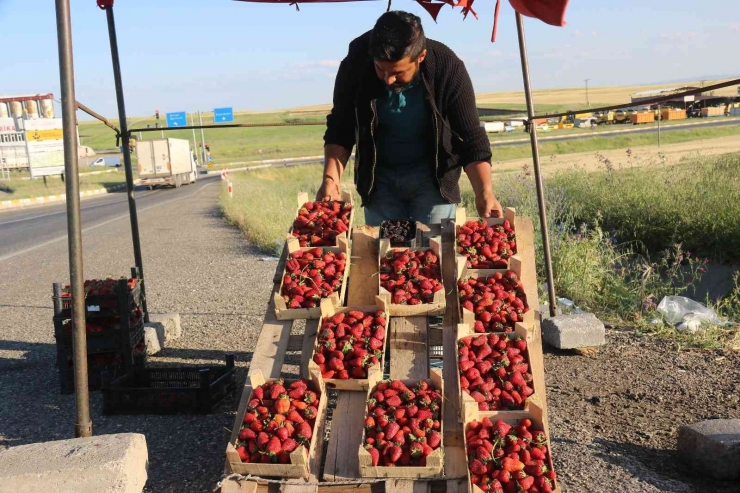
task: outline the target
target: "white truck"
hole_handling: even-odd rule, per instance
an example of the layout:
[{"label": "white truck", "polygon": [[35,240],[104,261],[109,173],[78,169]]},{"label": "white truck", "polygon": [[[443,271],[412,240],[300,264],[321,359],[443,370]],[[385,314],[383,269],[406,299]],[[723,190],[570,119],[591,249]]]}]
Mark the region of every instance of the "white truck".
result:
[{"label": "white truck", "polygon": [[195,183],[198,176],[197,166],[192,154],[189,140],[166,138],[167,139],[143,140],[137,141],[136,152],[138,163],[138,171],[141,184],[151,189],[158,185],[170,185],[178,188],[183,184]]}]

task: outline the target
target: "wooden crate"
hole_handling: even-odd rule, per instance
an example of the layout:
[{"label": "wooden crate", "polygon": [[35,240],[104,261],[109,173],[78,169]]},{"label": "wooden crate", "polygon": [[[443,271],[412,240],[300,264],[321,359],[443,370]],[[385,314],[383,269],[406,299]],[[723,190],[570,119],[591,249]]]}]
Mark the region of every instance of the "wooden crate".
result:
[{"label": "wooden crate", "polygon": [[[227,446],[226,455],[228,464],[233,473],[263,477],[297,478],[308,479],[310,474],[318,474],[318,471],[310,471],[309,464],[309,459],[315,452],[318,442],[323,440],[323,436],[318,436],[321,426],[320,417],[324,415],[328,400],[324,383],[320,373],[313,372],[310,379],[314,385],[313,390],[321,393],[318,406],[318,413],[309,447],[300,446],[290,454],[291,464],[283,464],[243,463],[236,450],[237,441],[230,441]],[[251,387],[253,389],[267,382],[277,380],[272,378],[265,379],[260,370],[250,375]],[[285,380],[286,386],[296,380]],[[241,422],[245,413],[241,413]],[[251,394],[247,401],[251,399]]]},{"label": "wooden crate", "polygon": [[[437,315],[444,314],[446,304],[444,288],[434,293],[434,297],[432,303],[424,303],[417,305],[392,304],[392,294],[380,285],[380,276],[378,275],[379,297],[387,306],[391,316],[396,317],[402,317],[424,315]],[[438,258],[441,275],[443,258],[442,260],[441,237],[432,237],[429,241],[430,246],[426,248],[419,247],[407,249],[413,252],[432,250]],[[388,252],[396,250],[405,250],[405,248],[390,248],[390,242],[386,239],[381,239],[379,245],[379,253],[377,261],[377,272],[380,273],[380,261],[385,257]]]},{"label": "wooden crate", "polygon": [[[456,210],[454,233],[454,247],[456,266],[459,262],[458,257],[465,259],[467,258],[458,253],[457,237],[459,230],[466,222],[473,221],[478,221],[481,219],[477,217],[468,217],[466,214],[466,209],[463,207],[458,207]],[[513,208],[504,208],[504,218],[489,218],[485,219],[487,226],[497,226],[503,224],[507,219],[510,223],[512,228],[515,228],[516,218],[516,210]],[[510,263],[511,262],[507,262],[507,268]]]},{"label": "wooden crate", "polygon": [[[443,396],[441,404],[440,433],[443,437],[439,447],[427,457],[427,465],[423,467],[410,467],[398,466],[394,467],[372,466],[372,459],[369,453],[363,446],[365,442],[365,432],[363,427],[362,439],[358,451],[360,476],[364,478],[402,478],[407,479],[439,477],[443,475],[444,467],[444,399],[443,379],[441,371],[433,368],[430,372],[430,379],[424,379]],[[412,379],[401,381],[408,387],[416,386],[421,380]],[[372,382],[367,394],[367,400],[370,396],[379,380]],[[366,408],[363,417],[363,421],[367,413]]]},{"label": "wooden crate", "polygon": [[313,357],[318,341],[322,323],[324,318],[330,317],[337,313],[346,313],[354,310],[374,313],[378,311],[382,311],[386,318],[386,335],[382,351],[382,356],[378,364],[373,365],[368,368],[368,378],[364,379],[323,379],[325,386],[330,389],[367,392],[370,386],[370,381],[375,382],[382,378],[385,361],[385,357],[387,342],[390,336],[390,317],[382,300],[376,298],[378,306],[368,306],[335,308],[329,300],[322,300],[321,307],[321,317],[315,339],[308,366],[310,371],[319,372],[318,365],[313,361]]},{"label": "wooden crate", "polygon": [[[536,405],[531,405],[528,412],[524,413],[517,411],[497,411],[487,412],[479,411],[476,405],[467,405],[463,408],[464,412],[464,417],[463,434],[465,445],[466,455],[466,465],[468,460],[467,451],[467,434],[469,430],[469,424],[473,421],[479,421],[485,417],[493,421],[501,420],[510,425],[517,425],[521,419],[528,418],[532,421],[532,429],[545,431],[547,437],[546,444],[549,453],[547,466],[549,470],[554,470],[552,459],[552,450],[549,436],[544,421],[544,414],[542,408]],[[471,493],[484,493],[477,485],[473,485],[470,481],[471,477],[470,471],[468,466],[467,470],[468,480],[468,491]],[[553,490],[554,493],[561,493],[558,480],[556,480]]]},{"label": "wooden crate", "polygon": [[[529,364],[530,373],[534,374],[530,353],[530,346],[534,339],[532,331],[530,331],[521,323],[516,323],[514,332],[508,333],[495,333],[500,336],[505,336],[509,338],[520,337],[527,341],[527,357],[525,361]],[[465,406],[470,404],[477,407],[475,400],[464,390],[460,387],[460,378],[458,353],[456,350],[455,355],[455,364],[461,409],[465,409]],[[507,411],[513,413],[527,413],[531,402],[536,401],[539,397],[538,391],[543,392],[533,380],[530,386],[535,392],[526,399],[523,410],[519,410]],[[474,332],[471,326],[465,323],[460,323],[457,327],[457,340],[459,341],[463,338],[469,336],[488,335]],[[463,422],[462,413],[459,417],[459,422]]]},{"label": "wooden crate", "polygon": [[725,115],[725,111],[724,107],[707,107],[700,110],[701,117],[710,117],[723,116]]},{"label": "wooden crate", "polygon": [[[351,192],[344,191],[341,193],[342,197],[342,201],[352,204],[352,208],[349,219],[348,232],[344,233],[340,233],[337,237],[337,242],[333,246],[338,248],[340,239],[344,241],[349,241],[349,235],[352,230],[355,214],[355,206]],[[293,244],[293,249],[289,251],[294,251],[298,249],[307,250],[315,247],[300,247],[299,241],[293,234],[293,226],[291,224],[286,237],[286,244]],[[307,192],[302,192],[297,195],[297,205],[296,212],[294,215],[294,219],[298,217],[298,212],[309,199]],[[333,245],[326,245],[330,247]]]},{"label": "wooden crate", "polygon": [[[529,291],[532,287],[526,285],[522,275],[523,271],[523,263],[521,257],[515,256],[510,259],[509,270],[513,271],[520,279],[524,285],[526,302],[529,309],[523,316],[522,322],[528,331],[533,329],[535,317],[535,312],[539,306],[533,306],[529,295]],[[498,272],[503,274],[508,270],[500,269],[490,269],[482,270],[468,269],[466,266],[466,259],[462,256],[458,256],[456,264],[456,276],[457,280],[466,279],[472,277],[478,278],[482,276],[486,278]],[[459,295],[457,295],[457,309],[460,314],[462,323],[468,324],[472,328],[475,322],[475,314],[462,307]],[[455,292],[458,293],[457,283],[455,285]]]},{"label": "wooden crate", "polygon": [[686,110],[662,109],[661,112],[661,120],[678,120],[687,118]]},{"label": "wooden crate", "polygon": [[630,119],[633,124],[637,124],[650,123],[655,121],[655,112],[644,112],[642,113],[636,113],[630,114]]},{"label": "wooden crate", "polygon": [[[284,267],[281,275],[279,289],[274,295],[275,315],[278,320],[313,319],[318,319],[321,315],[321,310],[320,306],[312,308],[290,309],[282,296],[283,283],[287,268]],[[335,307],[341,307],[344,303],[348,277],[351,264],[349,242],[346,238],[342,238],[338,237],[338,247],[311,247],[314,248],[321,248],[323,252],[344,253],[346,260],[345,269],[340,290],[331,294],[328,298]],[[287,242],[287,250],[289,254],[299,250],[311,250],[299,247],[297,241],[294,242]]]}]

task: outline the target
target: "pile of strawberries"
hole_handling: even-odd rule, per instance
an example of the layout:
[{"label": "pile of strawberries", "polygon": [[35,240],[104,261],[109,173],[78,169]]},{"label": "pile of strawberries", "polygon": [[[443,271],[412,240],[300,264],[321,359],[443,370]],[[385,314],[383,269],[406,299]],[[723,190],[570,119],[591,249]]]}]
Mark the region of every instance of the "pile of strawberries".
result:
[{"label": "pile of strawberries", "polygon": [[428,303],[433,303],[434,293],[443,289],[439,260],[436,254],[430,249],[411,252],[409,249],[390,250],[385,257],[380,260],[380,283],[382,287],[392,294],[392,304],[401,304],[416,305]]},{"label": "pile of strawberries", "polygon": [[548,467],[550,460],[546,437],[543,431],[533,430],[531,419],[524,418],[514,427],[500,420],[493,422],[486,417],[481,420],[469,423],[467,433],[467,447],[468,463],[471,474],[471,482],[487,493],[513,493],[526,492],[551,493],[555,488],[556,473]]},{"label": "pile of strawberries", "polygon": [[533,378],[528,361],[527,344],[525,339],[513,339],[495,334],[464,337],[458,341],[458,363],[461,388],[471,396],[478,404],[479,410],[483,411],[504,410],[523,410],[526,398],[534,393],[532,386]]},{"label": "pile of strawberries", "polygon": [[318,344],[314,351],[313,360],[318,366],[324,379],[365,379],[368,375],[368,368],[382,360],[384,343],[386,336],[386,318],[384,312],[366,313],[359,311],[350,311],[346,313],[338,313],[330,317],[324,318],[318,336]]},{"label": "pile of strawberries", "polygon": [[290,254],[286,266],[286,272],[284,276],[281,294],[290,309],[311,308],[318,307],[322,298],[327,298],[333,293],[340,290],[346,263],[346,257],[344,253],[323,252],[322,248],[314,248],[307,251],[298,250]]},{"label": "pile of strawberries", "polygon": [[339,201],[323,201],[319,202],[307,202],[299,209],[298,214],[293,223],[292,235],[299,239],[300,247],[325,246],[335,246],[337,235],[349,231],[350,216],[352,209],[352,203]]},{"label": "pile of strawberries", "polygon": [[516,239],[514,230],[509,221],[505,220],[502,225],[488,226],[485,219],[477,221],[469,221],[459,228],[456,236],[458,253],[468,259],[466,267],[476,269],[489,269],[508,268],[507,259],[516,253]]},{"label": "pile of strawberries", "polygon": [[365,441],[364,446],[371,456],[373,466],[426,466],[426,457],[441,446],[442,395],[425,381],[421,381],[411,390],[399,380],[380,382],[375,388],[368,401],[367,414],[365,421]]},{"label": "pile of strawberries", "polygon": [[474,278],[462,279],[458,281],[458,292],[461,308],[473,312],[475,316],[475,323],[474,330],[479,333],[490,332],[512,332],[516,322],[523,320],[523,315],[529,310],[523,286],[516,273],[512,271],[506,271],[505,273],[497,272],[486,278]]},{"label": "pile of strawberries", "polygon": [[[118,283],[119,279],[112,277],[101,280],[84,280],[84,289],[86,295],[101,296],[113,295],[118,293]],[[127,278],[127,284],[128,290],[131,291],[135,288],[139,280],[135,278]],[[62,297],[71,297],[71,286],[66,284],[62,291]]]},{"label": "pile of strawberries", "polygon": [[308,448],[311,440],[317,415],[320,395],[315,389],[311,389],[312,383],[306,380],[296,380],[289,384],[285,380],[279,379],[264,384],[254,389],[247,406],[242,427],[238,435],[237,452],[243,462],[256,463],[271,463],[290,464],[290,453],[300,446]]}]

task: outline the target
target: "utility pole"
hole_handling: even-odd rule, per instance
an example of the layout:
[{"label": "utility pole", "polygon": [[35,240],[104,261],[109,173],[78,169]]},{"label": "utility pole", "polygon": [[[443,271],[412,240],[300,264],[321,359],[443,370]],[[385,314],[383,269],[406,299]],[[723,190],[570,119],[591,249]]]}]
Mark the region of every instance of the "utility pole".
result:
[{"label": "utility pole", "polygon": [[588,91],[588,83],[591,79],[590,78],[586,78],[585,80],[584,78],[585,85],[586,103],[587,107],[591,108],[590,107]]},{"label": "utility pole", "polygon": [[201,135],[201,145],[202,163],[206,164],[206,155],[205,142],[203,125],[202,116],[200,112],[201,111],[198,112]]}]

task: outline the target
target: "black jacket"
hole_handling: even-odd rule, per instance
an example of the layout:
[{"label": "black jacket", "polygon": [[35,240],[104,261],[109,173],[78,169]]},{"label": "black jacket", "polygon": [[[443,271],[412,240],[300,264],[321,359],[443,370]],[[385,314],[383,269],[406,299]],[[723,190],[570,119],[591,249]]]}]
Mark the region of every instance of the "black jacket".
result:
[{"label": "black jacket", "polygon": [[[446,45],[427,38],[427,54],[420,66],[421,76],[434,121],[435,137],[435,175],[442,196],[451,203],[459,203],[461,199],[458,183],[463,167],[475,161],[491,161],[491,147],[485,131],[480,125],[472,83],[463,62]],[[369,53],[370,31],[350,42],[348,54],[340,65],[335,83],[332,112],[327,116],[327,128],[324,138],[325,144],[337,144],[351,151],[357,145],[355,161],[355,183],[364,205],[373,191],[376,153],[374,137],[377,127],[375,100],[384,94],[385,86],[376,74],[373,61]]]}]

